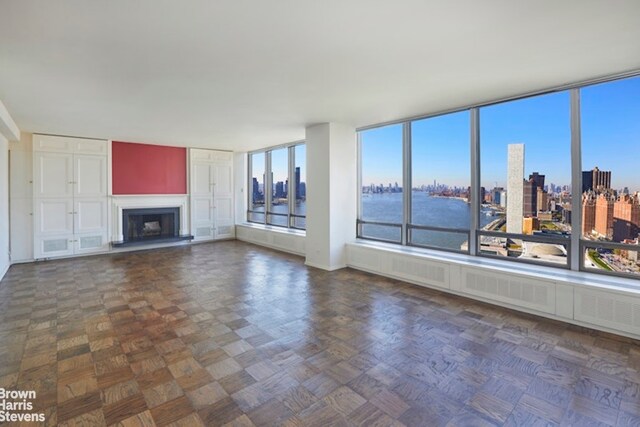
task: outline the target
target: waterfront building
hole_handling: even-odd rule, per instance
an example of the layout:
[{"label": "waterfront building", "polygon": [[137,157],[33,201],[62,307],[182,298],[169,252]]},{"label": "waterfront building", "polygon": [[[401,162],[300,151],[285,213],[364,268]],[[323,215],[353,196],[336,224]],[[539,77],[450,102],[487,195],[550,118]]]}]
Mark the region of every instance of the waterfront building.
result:
[{"label": "waterfront building", "polygon": [[615,199],[609,194],[602,193],[597,196],[595,207],[595,230],[600,235],[607,238],[611,238],[613,234],[613,212]]}]

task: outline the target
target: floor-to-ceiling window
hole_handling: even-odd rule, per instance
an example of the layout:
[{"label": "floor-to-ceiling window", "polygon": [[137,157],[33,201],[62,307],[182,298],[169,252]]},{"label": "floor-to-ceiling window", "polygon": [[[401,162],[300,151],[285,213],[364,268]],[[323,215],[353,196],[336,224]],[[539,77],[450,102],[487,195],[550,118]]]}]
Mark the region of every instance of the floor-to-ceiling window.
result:
[{"label": "floor-to-ceiling window", "polygon": [[249,208],[247,214],[247,221],[282,227],[305,229],[306,225],[306,155],[304,143],[295,143],[249,153],[248,160],[248,165]]},{"label": "floor-to-ceiling window", "polygon": [[247,219],[251,222],[264,223],[265,219],[265,161],[265,152],[258,152],[256,153],[249,154],[249,209]]},{"label": "floor-to-ceiling window", "polygon": [[471,217],[471,207],[469,201],[470,177],[470,145],[469,141],[470,129],[469,110],[410,122],[411,193],[410,204],[410,216],[408,228],[408,244],[413,245],[467,252]]},{"label": "floor-to-ceiling window", "polygon": [[640,215],[640,77],[592,85],[580,89],[580,105],[582,153],[582,187],[575,193],[580,195],[582,201],[581,230],[581,254],[584,258],[584,268],[589,271],[597,270],[617,274],[640,275],[639,253]]},{"label": "floor-to-ceiling window", "polygon": [[571,106],[569,90],[486,106],[479,109],[480,181],[479,197],[480,203],[479,249],[482,254],[494,256],[568,266],[571,223],[562,214],[564,210],[571,208]]},{"label": "floor-to-ceiling window", "polygon": [[403,200],[403,126],[400,124],[363,131],[359,133],[361,180],[361,187],[360,220],[358,224],[358,234],[362,237],[398,243],[402,243]]}]

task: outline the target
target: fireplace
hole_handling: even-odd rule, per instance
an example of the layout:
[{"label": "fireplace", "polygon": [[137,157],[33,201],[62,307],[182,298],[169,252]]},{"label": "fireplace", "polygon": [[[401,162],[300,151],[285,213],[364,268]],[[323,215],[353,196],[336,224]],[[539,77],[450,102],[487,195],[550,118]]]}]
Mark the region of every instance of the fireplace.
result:
[{"label": "fireplace", "polygon": [[122,234],[123,240],[114,244],[114,246],[125,246],[149,243],[157,243],[184,240],[190,240],[191,236],[180,236],[180,207],[153,207],[151,208],[144,208],[122,209]]},{"label": "fireplace", "polygon": [[143,208],[141,209],[123,209],[123,233],[124,243],[128,242],[152,240],[171,238],[179,236],[179,208]]}]

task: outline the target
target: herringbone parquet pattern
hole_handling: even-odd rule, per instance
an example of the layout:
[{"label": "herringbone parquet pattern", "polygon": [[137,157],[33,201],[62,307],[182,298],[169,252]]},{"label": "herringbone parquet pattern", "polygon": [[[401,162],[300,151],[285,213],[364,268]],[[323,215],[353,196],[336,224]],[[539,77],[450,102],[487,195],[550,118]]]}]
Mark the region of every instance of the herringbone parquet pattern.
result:
[{"label": "herringbone parquet pattern", "polygon": [[640,347],[639,342],[511,311],[348,269],[330,273],[306,267],[300,258],[235,241],[123,254],[82,258],[13,266],[0,285],[0,387],[37,391],[34,411],[46,413],[48,425],[196,426],[201,425],[371,426],[600,425],[640,425]]}]

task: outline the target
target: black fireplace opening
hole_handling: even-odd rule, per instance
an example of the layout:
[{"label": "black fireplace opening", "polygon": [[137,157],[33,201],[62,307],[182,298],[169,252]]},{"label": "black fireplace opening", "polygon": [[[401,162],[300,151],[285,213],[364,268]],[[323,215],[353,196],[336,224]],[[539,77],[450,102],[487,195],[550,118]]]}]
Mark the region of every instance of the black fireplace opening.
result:
[{"label": "black fireplace opening", "polygon": [[179,234],[180,226],[180,209],[176,207],[174,208],[150,208],[124,209],[122,215],[123,240],[122,244],[128,244],[163,241],[178,240],[183,240]]}]

